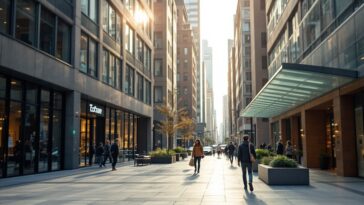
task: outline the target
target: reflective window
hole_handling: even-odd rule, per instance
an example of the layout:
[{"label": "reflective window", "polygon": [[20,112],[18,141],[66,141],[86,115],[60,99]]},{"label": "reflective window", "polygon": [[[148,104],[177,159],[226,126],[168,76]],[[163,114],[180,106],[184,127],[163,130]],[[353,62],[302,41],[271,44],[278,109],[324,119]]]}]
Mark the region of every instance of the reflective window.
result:
[{"label": "reflective window", "polygon": [[43,7],[42,8],[41,13],[40,32],[40,41],[39,46],[40,44],[40,49],[44,51],[53,55],[54,53],[55,30],[55,15],[47,10]]},{"label": "reflective window", "polygon": [[22,86],[21,82],[13,79],[11,81],[11,89],[10,96],[12,100],[14,100],[21,101],[22,99]]},{"label": "reflective window", "polygon": [[37,134],[36,129],[37,122],[36,121],[36,106],[31,104],[27,104],[25,107],[25,120],[23,136],[24,144],[23,150],[25,154],[24,157],[24,161],[23,166],[24,170],[24,174],[30,174],[34,173],[36,152],[35,147],[36,149],[36,138]]},{"label": "reflective window", "polygon": [[6,79],[0,76],[0,98],[5,98],[6,94]]},{"label": "reflective window", "polygon": [[133,55],[134,53],[134,33],[133,28],[132,30],[128,24],[126,24],[126,27],[125,32],[126,38],[125,47],[127,51]]},{"label": "reflective window", "polygon": [[96,0],[81,0],[81,10],[83,14],[87,16],[93,21],[96,23],[97,23],[97,15],[98,7],[97,5],[98,1]]},{"label": "reflective window", "polygon": [[137,75],[137,96],[138,100],[142,101],[143,103],[144,97],[144,79],[142,75],[138,74]]},{"label": "reflective window", "polygon": [[163,64],[162,59],[155,59],[154,62],[154,76],[162,76],[163,70]]},{"label": "reflective window", "polygon": [[145,83],[145,96],[144,101],[145,103],[150,105],[151,103],[151,82],[150,82],[146,80]]},{"label": "reflective window", "polygon": [[103,82],[104,82],[110,85],[110,86],[117,87],[118,84],[119,86],[119,83],[117,83],[118,77],[117,79],[118,73],[119,71],[120,73],[120,60],[108,51],[104,49],[103,54],[103,67],[102,78]]},{"label": "reflective window", "polygon": [[56,53],[56,57],[65,61],[69,63],[71,62],[71,33],[72,29],[69,25],[59,18],[58,19],[58,25],[57,36]]},{"label": "reflective window", "polygon": [[26,43],[34,46],[35,44],[35,6],[34,1],[30,0],[18,0],[17,2],[16,15],[16,38]]},{"label": "reflective window", "polygon": [[120,26],[121,22],[120,17],[113,7],[105,0],[103,0],[102,4],[103,16],[102,18],[103,22],[103,30],[111,37],[119,43],[121,38],[120,35]]},{"label": "reflective window", "polygon": [[39,144],[39,155],[38,170],[39,172],[43,172],[48,171],[48,160],[50,151],[48,149],[48,143],[50,142],[49,135],[49,126],[50,112],[49,114],[50,106],[50,92],[42,89],[41,94],[41,98],[40,119],[40,123]]},{"label": "reflective window", "polygon": [[132,15],[134,14],[134,10],[135,0],[124,0],[124,4],[127,9]]},{"label": "reflective window", "polygon": [[3,143],[5,139],[3,134],[5,129],[4,125],[5,121],[5,101],[2,99],[0,99],[0,179],[3,175],[3,168],[5,165],[5,149],[6,147],[4,143]]},{"label": "reflective window", "polygon": [[133,96],[134,96],[134,70],[131,66],[127,65],[125,75],[125,91],[128,95]]},{"label": "reflective window", "polygon": [[163,101],[163,91],[161,86],[155,86],[154,89],[154,102],[157,103],[162,103]]},{"label": "reflective window", "polygon": [[11,0],[0,0],[0,32],[9,34],[10,26],[10,22],[11,4]]},{"label": "reflective window", "polygon": [[[22,112],[21,107],[21,103],[13,101],[10,102],[9,125],[8,142],[7,147],[8,145],[7,154],[7,176],[15,176],[20,174],[20,164],[22,161],[22,155],[23,151],[22,150],[23,144],[21,140],[20,141],[21,119],[21,114]],[[28,155],[28,159],[31,159],[31,155]]]},{"label": "reflective window", "polygon": [[80,41],[80,71],[89,74],[90,76],[97,77],[97,58],[98,52],[97,47],[97,43],[88,36],[87,35],[82,33],[81,36]]}]

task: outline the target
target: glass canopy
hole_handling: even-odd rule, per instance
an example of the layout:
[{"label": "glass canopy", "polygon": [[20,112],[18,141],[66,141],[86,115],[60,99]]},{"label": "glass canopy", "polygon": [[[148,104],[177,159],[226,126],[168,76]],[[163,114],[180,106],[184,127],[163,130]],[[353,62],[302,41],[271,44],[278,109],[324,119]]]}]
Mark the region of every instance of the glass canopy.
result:
[{"label": "glass canopy", "polygon": [[324,94],[332,90],[348,83],[358,78],[358,71],[325,67],[308,65],[283,63],[282,65],[271,79],[266,84],[249,104],[246,108],[241,111],[241,116],[246,117],[261,117],[268,118],[277,116]]}]

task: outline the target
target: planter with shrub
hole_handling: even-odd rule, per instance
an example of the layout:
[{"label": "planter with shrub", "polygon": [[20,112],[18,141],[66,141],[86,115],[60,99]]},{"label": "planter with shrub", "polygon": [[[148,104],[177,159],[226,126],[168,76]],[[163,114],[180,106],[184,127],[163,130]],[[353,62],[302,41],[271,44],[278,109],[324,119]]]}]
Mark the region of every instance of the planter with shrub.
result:
[{"label": "planter with shrub", "polygon": [[173,150],[176,154],[176,161],[180,161],[180,160],[185,158],[187,157],[187,153],[185,149],[182,147],[177,147]]},{"label": "planter with shrub", "polygon": [[267,184],[270,185],[309,185],[309,170],[306,168],[297,166],[297,162],[284,156],[276,156],[274,157],[266,157],[261,160],[263,164],[259,164],[258,168],[259,178]]},{"label": "planter with shrub", "polygon": [[162,149],[158,148],[158,149],[149,153],[149,154],[151,157],[151,163],[164,164],[168,164],[176,162],[176,155],[175,151],[171,150]]},{"label": "planter with shrub", "polygon": [[255,150],[256,154],[256,161],[252,163],[252,166],[253,172],[257,172],[258,170],[258,164],[260,164],[262,159],[265,157],[273,156],[275,154],[270,151],[266,149],[257,149]]}]

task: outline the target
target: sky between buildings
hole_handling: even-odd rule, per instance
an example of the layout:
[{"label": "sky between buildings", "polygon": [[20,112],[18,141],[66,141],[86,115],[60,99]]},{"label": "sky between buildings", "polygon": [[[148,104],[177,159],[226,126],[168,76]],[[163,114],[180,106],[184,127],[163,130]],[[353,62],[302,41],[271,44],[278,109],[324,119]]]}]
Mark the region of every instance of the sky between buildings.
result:
[{"label": "sky between buildings", "polygon": [[223,95],[227,94],[227,82],[228,60],[228,39],[233,39],[233,26],[234,24],[233,17],[235,13],[237,4],[237,0],[201,0],[200,4],[201,8],[201,41],[204,39],[208,40],[210,46],[213,50],[213,64],[214,100],[216,112],[217,123],[217,127],[219,127],[223,120]]}]

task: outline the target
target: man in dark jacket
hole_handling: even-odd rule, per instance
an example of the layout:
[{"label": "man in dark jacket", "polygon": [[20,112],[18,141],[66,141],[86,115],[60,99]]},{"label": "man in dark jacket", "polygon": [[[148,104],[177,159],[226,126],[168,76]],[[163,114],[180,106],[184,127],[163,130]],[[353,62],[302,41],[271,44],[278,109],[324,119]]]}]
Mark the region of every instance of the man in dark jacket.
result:
[{"label": "man in dark jacket", "polygon": [[112,160],[110,152],[110,141],[108,140],[106,140],[106,142],[104,146],[104,158],[103,165],[104,167],[108,158],[111,164],[112,162]]},{"label": "man in dark jacket", "polygon": [[283,155],[284,153],[284,146],[281,139],[280,139],[277,146],[277,155]]},{"label": "man in dark jacket", "polygon": [[112,144],[110,148],[110,150],[112,158],[112,171],[115,171],[116,169],[115,167],[119,153],[119,149],[116,138],[115,140]]},{"label": "man in dark jacket", "polygon": [[240,163],[241,164],[243,175],[244,189],[247,190],[247,184],[246,173],[246,169],[248,169],[249,181],[249,185],[250,191],[254,191],[252,183],[253,178],[252,173],[252,163],[250,155],[251,153],[256,159],[256,154],[255,149],[253,144],[249,142],[249,136],[245,135],[244,134],[243,140],[244,140],[242,144],[239,146],[238,153],[238,164],[240,167]]}]

